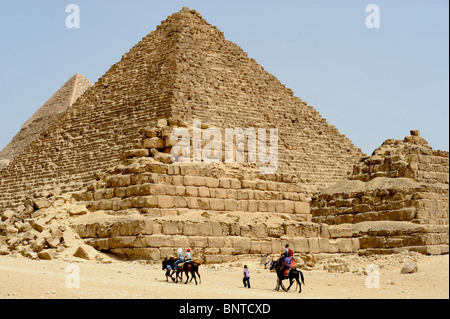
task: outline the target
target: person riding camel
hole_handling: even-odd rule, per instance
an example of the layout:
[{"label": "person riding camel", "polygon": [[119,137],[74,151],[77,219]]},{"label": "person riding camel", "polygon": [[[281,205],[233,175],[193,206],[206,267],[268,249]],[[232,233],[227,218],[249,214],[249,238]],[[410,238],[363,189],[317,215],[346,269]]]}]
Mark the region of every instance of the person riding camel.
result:
[{"label": "person riding camel", "polygon": [[179,263],[184,262],[184,256],[183,252],[181,248],[178,248],[177,253],[178,253],[177,257],[178,259],[179,260],[175,261],[174,266],[174,271],[177,271],[177,267]]}]

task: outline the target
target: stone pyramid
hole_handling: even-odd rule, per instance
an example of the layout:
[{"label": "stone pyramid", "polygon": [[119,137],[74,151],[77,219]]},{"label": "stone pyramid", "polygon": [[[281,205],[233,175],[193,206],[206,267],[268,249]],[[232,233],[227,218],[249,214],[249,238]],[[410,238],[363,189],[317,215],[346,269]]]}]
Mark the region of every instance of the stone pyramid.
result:
[{"label": "stone pyramid", "polygon": [[141,128],[155,124],[158,118],[181,118],[188,122],[198,119],[220,128],[277,128],[279,132],[279,171],[296,173],[303,192],[310,194],[319,188],[328,186],[350,173],[354,163],[364,154],[351,141],[319,115],[317,111],[297,97],[277,79],[266,71],[237,45],[225,39],[223,33],[203,19],[201,15],[195,11],[184,8],[179,12],[173,14],[127,53],[85,94],[72,105],[37,139],[30,144],[0,175],[0,210],[15,207],[30,193],[59,186],[65,191],[77,190],[86,185],[95,173],[102,172],[119,164],[121,155],[131,148]]},{"label": "stone pyramid", "polygon": [[39,137],[40,133],[50,126],[57,118],[61,114],[81,96],[89,87],[93,86],[93,84],[81,74],[75,74],[40,108],[23,124],[20,131],[16,134],[12,140],[0,153],[0,170],[7,166],[9,163],[22,153],[27,146],[35,139]]},{"label": "stone pyramid", "polygon": [[[166,257],[174,256],[178,247],[191,248],[194,260],[203,263],[217,263],[241,260],[253,255],[278,255],[287,242],[295,252],[300,263],[316,258],[326,258],[337,253],[382,254],[411,250],[427,254],[448,254],[448,152],[432,150],[417,132],[401,141],[388,140],[369,157],[362,158],[354,169],[354,174],[313,196],[311,203],[307,202],[296,175],[279,172],[275,174],[262,174],[252,165],[231,165],[227,163],[211,163],[173,162],[172,152],[174,146],[170,132],[187,126],[183,119],[158,119],[156,126],[142,128],[132,147],[123,154],[120,164],[94,176],[88,186],[70,194],[64,193],[58,188],[52,191],[37,192],[14,211],[5,211],[0,217],[0,255],[16,252],[28,257],[50,259],[72,255],[84,258],[102,258],[98,251],[111,253],[125,259],[143,259],[157,262]],[[88,253],[77,254],[80,249]],[[77,240],[72,243],[74,234]]]},{"label": "stone pyramid", "polygon": [[312,220],[317,223],[325,223],[331,225],[340,225],[347,230],[346,237],[359,237],[361,253],[388,253],[406,249],[435,254],[448,253],[449,235],[449,153],[445,151],[435,150],[430,147],[425,139],[421,137],[418,131],[411,131],[411,135],[402,140],[391,139],[386,141],[368,157],[363,158],[354,168],[353,174],[346,179],[332,185],[313,197],[311,204]]}]

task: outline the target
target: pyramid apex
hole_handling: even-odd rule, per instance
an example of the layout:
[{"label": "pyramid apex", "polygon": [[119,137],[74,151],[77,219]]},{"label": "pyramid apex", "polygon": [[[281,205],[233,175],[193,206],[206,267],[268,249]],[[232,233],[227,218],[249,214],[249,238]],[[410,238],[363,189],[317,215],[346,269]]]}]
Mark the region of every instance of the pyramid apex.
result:
[{"label": "pyramid apex", "polygon": [[[64,85],[40,108],[22,125],[21,129],[24,129],[30,126],[31,123],[38,119],[46,118],[53,114],[58,114],[64,112],[67,108],[69,106],[90,87],[94,85],[80,73],[77,73],[64,83]],[[82,83],[80,87],[80,83]]]},{"label": "pyramid apex", "polygon": [[428,144],[428,143],[424,138],[420,136],[420,131],[418,130],[411,130],[410,133],[410,135],[405,137],[404,142],[410,143],[427,147],[431,148]]},{"label": "pyramid apex", "polygon": [[182,7],[182,9],[178,12],[173,14],[175,15],[179,14],[186,15],[194,15],[199,17],[202,18],[202,15],[197,11],[188,7]]}]

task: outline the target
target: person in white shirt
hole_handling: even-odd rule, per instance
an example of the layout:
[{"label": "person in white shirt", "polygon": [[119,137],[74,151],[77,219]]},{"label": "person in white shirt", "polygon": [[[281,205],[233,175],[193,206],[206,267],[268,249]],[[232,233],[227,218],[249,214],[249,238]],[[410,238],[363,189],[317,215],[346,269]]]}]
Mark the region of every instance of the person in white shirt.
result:
[{"label": "person in white shirt", "polygon": [[190,262],[191,260],[191,255],[190,250],[188,247],[187,252],[185,258],[185,262]]},{"label": "person in white shirt", "polygon": [[177,271],[177,267],[179,263],[184,262],[184,256],[183,252],[181,248],[178,248],[178,253],[177,257],[178,259],[179,260],[175,261],[174,266],[174,271]]}]

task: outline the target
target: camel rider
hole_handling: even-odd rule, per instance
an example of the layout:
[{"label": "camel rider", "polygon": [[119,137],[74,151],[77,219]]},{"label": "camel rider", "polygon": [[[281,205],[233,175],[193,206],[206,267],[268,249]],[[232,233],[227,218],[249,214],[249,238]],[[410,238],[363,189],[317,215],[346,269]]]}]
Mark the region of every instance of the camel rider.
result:
[{"label": "camel rider", "polygon": [[187,252],[185,258],[185,262],[190,262],[192,261],[191,259],[191,255],[190,250],[188,247]]},{"label": "camel rider", "polygon": [[174,271],[177,271],[177,267],[179,263],[184,262],[184,256],[183,252],[181,248],[178,248],[177,252],[177,256],[178,260],[176,262],[175,260],[174,267]]}]

